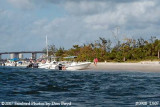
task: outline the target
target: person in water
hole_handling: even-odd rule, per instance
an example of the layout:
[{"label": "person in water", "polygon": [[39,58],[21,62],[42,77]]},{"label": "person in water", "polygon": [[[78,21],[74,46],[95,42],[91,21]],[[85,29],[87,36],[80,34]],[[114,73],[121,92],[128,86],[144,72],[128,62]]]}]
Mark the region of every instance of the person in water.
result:
[{"label": "person in water", "polygon": [[66,68],[63,64],[62,69],[62,70],[66,70]]}]

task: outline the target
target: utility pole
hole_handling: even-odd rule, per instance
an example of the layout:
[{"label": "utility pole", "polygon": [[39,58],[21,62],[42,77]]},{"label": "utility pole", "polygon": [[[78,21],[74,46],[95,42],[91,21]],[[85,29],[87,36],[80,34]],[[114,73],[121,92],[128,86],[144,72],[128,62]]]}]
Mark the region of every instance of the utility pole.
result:
[{"label": "utility pole", "polygon": [[46,45],[47,55],[47,59],[48,57],[48,39],[46,34]]},{"label": "utility pole", "polygon": [[159,56],[160,50],[158,48],[158,59],[160,58],[160,54]]}]

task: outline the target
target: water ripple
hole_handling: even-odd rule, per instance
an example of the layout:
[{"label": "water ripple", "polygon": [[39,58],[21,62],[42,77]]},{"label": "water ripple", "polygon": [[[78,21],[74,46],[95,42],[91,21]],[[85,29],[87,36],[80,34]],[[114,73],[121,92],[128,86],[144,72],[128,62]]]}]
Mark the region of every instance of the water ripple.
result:
[{"label": "water ripple", "polygon": [[108,72],[94,71],[79,71],[75,72],[63,71],[57,71],[38,69],[15,68],[11,67],[0,67],[0,86],[1,84],[0,93],[0,101],[30,101],[71,101],[74,106],[94,106],[105,107],[105,105],[110,106],[134,106],[136,101],[142,101],[140,100],[146,101],[150,100],[159,101],[160,95],[159,97],[160,83],[159,85],[160,77],[160,73],[138,72],[125,72],[121,71],[117,72],[113,72],[107,71]]}]

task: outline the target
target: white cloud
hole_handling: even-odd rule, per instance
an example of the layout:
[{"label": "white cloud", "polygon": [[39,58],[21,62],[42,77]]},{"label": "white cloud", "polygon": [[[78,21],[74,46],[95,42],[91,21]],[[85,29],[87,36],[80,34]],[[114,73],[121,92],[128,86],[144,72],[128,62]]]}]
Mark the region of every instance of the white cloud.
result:
[{"label": "white cloud", "polygon": [[31,1],[33,0],[7,0],[8,2],[18,8],[29,9],[33,8],[34,6],[34,5]]},{"label": "white cloud", "polygon": [[[145,24],[149,22],[151,23],[157,21],[160,17],[157,10],[155,6],[155,2],[151,1],[148,1],[144,2],[144,1],[142,2],[127,3],[122,3],[118,5],[115,6],[114,9],[108,10],[102,13],[98,13],[93,15],[89,15],[84,18],[84,22],[86,22],[87,26],[88,27],[94,29],[106,29],[117,25],[120,26],[125,26],[123,27],[132,26],[130,25],[136,22],[142,24],[142,26],[146,26]],[[135,29],[137,29],[136,26],[135,27],[134,25]]]},{"label": "white cloud", "polygon": [[83,0],[79,2],[71,1],[69,1],[63,4],[65,9],[71,14],[74,15],[88,15],[98,13],[104,12],[105,10],[110,8],[112,6],[108,5],[110,4],[109,2],[97,1],[83,1]]},{"label": "white cloud", "polygon": [[[21,10],[18,14],[14,9],[10,11],[8,10],[0,10],[0,35],[2,39],[0,41],[0,46],[4,46],[2,44],[8,43],[11,45],[5,45],[7,49],[14,49],[14,48],[22,50],[26,49],[30,50],[43,48],[45,45],[45,35],[48,35],[49,42],[50,44],[54,43],[57,47],[63,46],[66,48],[70,48],[74,44],[82,44],[86,42],[94,41],[101,36],[108,38],[112,38],[112,34],[111,32],[116,26],[120,26],[120,34],[124,34],[132,36],[138,35],[145,35],[150,36],[154,35],[158,36],[160,33],[157,29],[160,29],[159,22],[160,16],[159,12],[160,8],[158,1],[154,0],[153,1],[149,0],[148,1],[144,0],[134,0],[134,2],[131,0],[91,0],[62,0],[61,2],[57,0],[26,0],[9,0],[7,1],[16,7]],[[51,19],[47,19],[47,16],[44,18],[37,16],[36,12],[40,12],[50,4],[56,4],[64,9],[65,16],[58,17]],[[51,13],[53,12],[47,13],[55,15],[58,14],[59,10],[57,10],[57,13]],[[38,7],[33,13],[31,9],[36,8],[34,7]],[[22,11],[24,9],[29,9],[29,11]],[[17,43],[23,43],[20,45]],[[39,8],[41,6],[44,8]],[[52,11],[51,9],[47,11]],[[15,40],[13,39],[18,38]]]}]

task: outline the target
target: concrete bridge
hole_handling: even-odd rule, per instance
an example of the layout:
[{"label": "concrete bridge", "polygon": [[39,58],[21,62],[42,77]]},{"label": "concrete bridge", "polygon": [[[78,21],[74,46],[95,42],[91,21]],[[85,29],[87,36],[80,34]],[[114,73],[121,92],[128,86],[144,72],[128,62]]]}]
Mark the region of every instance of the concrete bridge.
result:
[{"label": "concrete bridge", "polygon": [[10,54],[10,59],[16,58],[23,59],[23,54],[30,53],[31,53],[32,56],[31,57],[32,59],[36,59],[37,58],[37,54],[40,53],[47,53],[43,51],[22,51],[18,52],[0,52],[0,60],[3,58],[1,56],[4,54]]}]

